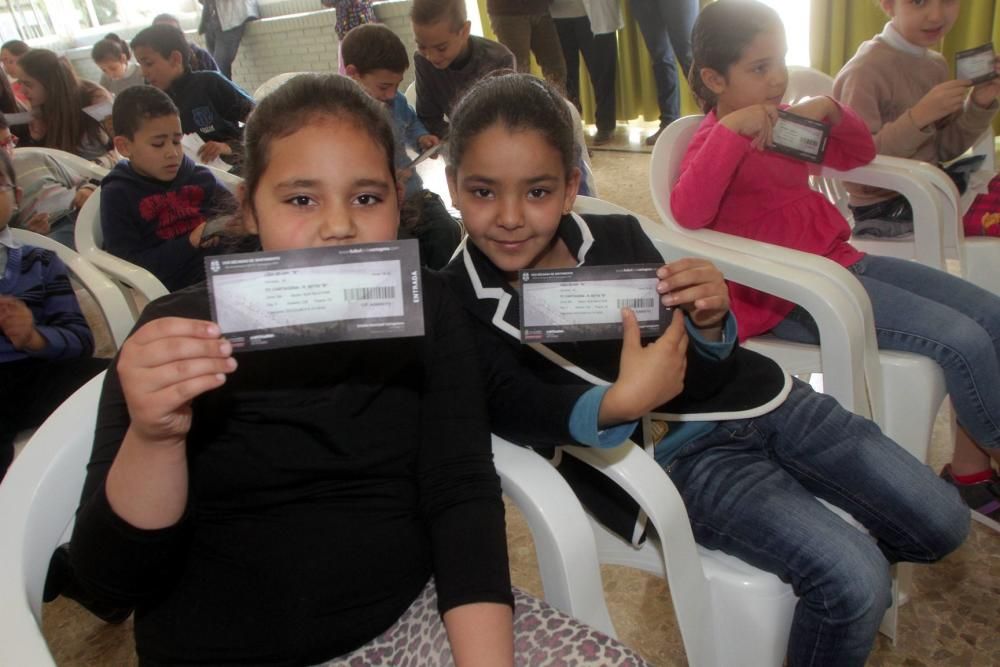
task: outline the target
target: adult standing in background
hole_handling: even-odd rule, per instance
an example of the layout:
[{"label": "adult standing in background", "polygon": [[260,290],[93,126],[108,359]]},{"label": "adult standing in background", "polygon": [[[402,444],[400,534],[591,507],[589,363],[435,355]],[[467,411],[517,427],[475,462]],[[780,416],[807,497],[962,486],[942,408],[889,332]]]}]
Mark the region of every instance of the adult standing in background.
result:
[{"label": "adult standing in background", "polygon": [[[191,52],[191,59],[190,66],[192,71],[219,71],[219,67],[213,57],[209,52],[190,40],[187,42]],[[156,16],[153,20],[152,25],[168,25],[176,28],[184,32],[179,20],[172,14],[164,13]]]},{"label": "adult standing in background", "polygon": [[624,25],[618,0],[553,0],[549,9],[555,23],[567,68],[566,89],[567,96],[581,112],[579,73],[579,55],[582,54],[594,87],[596,132],[593,141],[594,145],[602,145],[611,140],[616,124],[616,96],[615,87],[617,63],[617,44],[616,33]]},{"label": "adult standing in background", "polygon": [[549,12],[549,0],[487,0],[487,10],[493,30],[499,42],[513,52],[518,72],[530,73],[530,54],[534,54],[546,80],[554,84],[561,91],[566,91],[566,65],[553,19]]},{"label": "adult standing in background", "polygon": [[258,0],[199,0],[203,6],[202,14],[198,32],[204,34],[206,43],[222,74],[232,80],[232,68],[247,21],[260,17]]},{"label": "adult standing in background", "polygon": [[675,63],[675,58],[687,76],[692,63],[690,37],[699,8],[698,0],[630,0],[631,13],[638,24],[651,59],[660,113],[660,126],[656,133],[646,139],[646,145],[653,145],[663,129],[680,115],[680,84]]}]

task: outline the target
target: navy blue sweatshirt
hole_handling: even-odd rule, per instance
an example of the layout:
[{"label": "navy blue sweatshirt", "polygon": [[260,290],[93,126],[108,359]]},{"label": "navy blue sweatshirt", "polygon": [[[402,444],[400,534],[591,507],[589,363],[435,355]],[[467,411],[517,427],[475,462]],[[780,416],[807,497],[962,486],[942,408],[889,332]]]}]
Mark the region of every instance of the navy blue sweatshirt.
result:
[{"label": "navy blue sweatshirt", "polygon": [[254,100],[237,85],[216,71],[196,71],[186,73],[173,82],[167,92],[178,108],[180,114],[182,129],[185,134],[196,133],[204,140],[228,143],[242,139],[242,130],[238,123],[244,122],[254,106]]},{"label": "navy blue sweatshirt", "polygon": [[138,174],[128,161],[120,161],[103,180],[101,190],[101,225],[106,251],[151,271],[171,292],[204,280],[203,258],[207,252],[192,246],[189,239],[190,232],[214,215],[230,213],[237,207],[234,197],[215,177],[208,168],[197,165],[185,155],[178,173],[172,182],[158,181]]}]

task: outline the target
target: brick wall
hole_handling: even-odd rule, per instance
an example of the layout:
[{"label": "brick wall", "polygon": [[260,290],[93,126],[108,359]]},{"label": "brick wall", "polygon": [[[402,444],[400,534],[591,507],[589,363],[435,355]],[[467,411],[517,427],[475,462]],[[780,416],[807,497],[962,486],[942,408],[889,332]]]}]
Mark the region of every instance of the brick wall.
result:
[{"label": "brick wall", "polygon": [[[262,18],[248,24],[233,70],[234,80],[251,94],[263,83],[275,75],[290,72],[310,71],[315,72],[336,72],[338,67],[338,41],[334,28],[336,16],[333,9],[318,9],[320,0],[265,0],[261,5]],[[374,4],[376,16],[399,36],[411,54],[416,47],[408,19],[411,0],[390,0]],[[91,44],[66,50],[66,54],[81,77],[97,81],[100,77],[100,71],[90,58]],[[117,32],[122,37],[129,40],[138,32],[139,28]],[[413,79],[412,64],[405,77],[401,89],[405,89]],[[192,29],[187,32],[191,40],[203,45],[203,39]]]}]

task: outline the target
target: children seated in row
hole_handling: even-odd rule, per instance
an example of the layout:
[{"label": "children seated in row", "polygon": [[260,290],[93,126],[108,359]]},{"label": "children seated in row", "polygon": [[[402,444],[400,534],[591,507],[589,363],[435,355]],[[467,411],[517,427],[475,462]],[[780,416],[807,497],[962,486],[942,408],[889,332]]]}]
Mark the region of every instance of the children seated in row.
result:
[{"label": "children seated in row", "polygon": [[15,439],[19,431],[39,426],[68,396],[107,366],[107,360],[91,358],[94,348],[93,337],[77,301],[65,266],[53,251],[19,244],[8,227],[15,216],[22,195],[7,151],[0,151],[0,481],[4,476],[13,458]]},{"label": "children seated in row", "polygon": [[[220,71],[218,65],[212,55],[208,51],[189,39],[188,44],[191,54],[190,65],[192,71]],[[152,25],[164,25],[173,27],[183,32],[179,20],[173,15],[164,13],[156,16],[153,20]]]},{"label": "children seated in row", "polygon": [[430,132],[443,140],[448,135],[448,123],[446,118],[461,95],[474,83],[490,72],[506,69],[515,69],[515,60],[510,50],[498,43],[470,34],[471,24],[467,18],[464,0],[414,0],[410,16],[417,48],[414,59],[417,102],[416,109],[419,119]]},{"label": "children seated in row", "polygon": [[6,74],[12,81],[12,88],[17,99],[22,105],[31,106],[24,91],[24,88],[20,81],[22,72],[18,64],[19,59],[31,49],[23,40],[10,40],[0,45],[0,61]]},{"label": "children seated in row", "polygon": [[[492,430],[521,444],[550,446],[572,442],[597,447],[616,446],[636,430],[638,419],[651,410],[668,420],[632,437],[655,443],[654,455],[683,496],[696,540],[707,548],[723,550],[790,583],[799,597],[788,643],[788,665],[863,666],[891,596],[890,564],[901,561],[933,562],[960,546],[967,533],[969,513],[953,488],[880,432],[874,423],[845,411],[835,400],[784,374],[772,360],[739,347],[725,280],[709,261],[688,258],[667,263],[657,271],[662,304],[674,308],[671,324],[659,339],[642,343],[634,313],[625,310],[623,341],[590,341],[528,346],[521,343],[518,270],[664,262],[633,216],[579,215],[572,212],[579,177],[569,113],[561,96],[550,85],[524,74],[483,79],[454,109],[447,157],[449,186],[469,235],[461,253],[445,270],[462,304],[475,320],[475,334],[488,383]],[[592,511],[628,540],[636,535],[637,507],[626,522],[623,506],[562,456],[560,468]],[[866,527],[870,536],[850,526],[817,499],[845,509]]]},{"label": "children seated in row", "polygon": [[71,249],[75,247],[74,237],[75,223],[78,212],[100,183],[80,174],[51,156],[43,153],[16,151],[17,137],[10,132],[4,117],[0,114],[0,149],[11,159],[21,193],[19,205],[10,221],[11,227],[24,229],[53,238]]},{"label": "children seated in row", "polygon": [[92,106],[112,102],[112,95],[104,88],[90,81],[78,79],[73,69],[65,59],[47,49],[31,49],[17,61],[21,72],[20,80],[32,109],[37,116],[41,133],[36,141],[36,145],[68,152],[109,167],[113,162],[111,138],[107,129],[98,118],[85,111]]},{"label": "children seated in row", "polygon": [[433,269],[440,269],[449,261],[461,238],[461,228],[448,212],[439,196],[423,188],[422,179],[410,165],[412,160],[407,153],[407,148],[420,153],[440,143],[440,139],[427,131],[398,87],[409,64],[405,45],[392,30],[381,24],[369,23],[352,29],[341,43],[341,60],[347,75],[361,85],[368,94],[389,108],[396,143],[394,159],[397,183],[403,185],[400,231],[400,238],[418,238],[422,264]]},{"label": "children seated in row", "polygon": [[112,94],[116,95],[129,87],[137,85],[143,85],[145,81],[141,69],[133,60],[128,44],[114,33],[110,33],[93,45],[91,52],[92,60],[97,64],[102,73],[100,84]]},{"label": "children seated in row", "polygon": [[[834,97],[859,115],[873,135],[878,153],[939,164],[953,160],[970,148],[989,127],[999,108],[1000,77],[973,86],[970,81],[953,78],[950,65],[933,47],[945,37],[958,19],[960,4],[957,0],[929,0],[920,4],[907,0],[880,0],[881,7],[890,18],[880,35],[862,44],[855,55],[838,74],[834,86]],[[891,191],[853,184],[849,188],[851,206],[856,223],[869,221],[891,236],[890,226],[897,226],[902,233],[912,232],[913,212],[905,198]],[[978,194],[963,217],[964,234],[1000,236],[1000,180],[992,179],[986,192]],[[968,176],[956,177],[956,184],[964,191]],[[1000,74],[1000,60],[994,65]]]},{"label": "children seated in row", "polygon": [[179,109],[183,134],[196,133],[205,143],[199,150],[198,159],[207,164],[218,158],[231,165],[239,165],[242,145],[242,130],[240,124],[245,122],[254,105],[252,98],[238,86],[218,72],[191,70],[191,56],[186,38],[180,30],[168,25],[160,24],[144,29],[132,40],[131,45],[148,83],[167,93]]},{"label": "children seated in row", "polygon": [[[690,229],[705,227],[824,256],[853,272],[870,298],[879,347],[928,356],[941,366],[959,425],[952,463],[942,473],[983,521],[1000,530],[1000,482],[990,463],[1000,457],[1000,297],[947,273],[909,261],[864,254],[850,245],[850,225],[824,196],[810,189],[808,163],[767,150],[787,82],[784,30],[776,11],[756,1],[720,0],[707,6],[698,17],[693,35],[695,71],[691,84],[707,115],[689,144],[669,200],[676,222]],[[800,306],[734,283],[730,288],[741,340],[767,332],[786,339],[815,343],[821,338],[816,323]],[[823,96],[791,106],[788,111],[827,124],[831,129],[822,164],[844,170],[871,162],[877,152],[868,127],[850,108]]]},{"label": "children seated in row", "polygon": [[[492,463],[489,430],[474,344],[462,312],[437,274],[423,272],[424,337],[373,339],[235,354],[211,319],[205,284],[162,298],[148,306],[110,371],[102,394],[94,448],[69,550],[75,574],[84,591],[107,604],[135,608],[136,649],[143,664],[328,664],[502,665],[525,664],[645,665],[632,651],[510,587],[500,485]],[[240,214],[265,251],[394,241],[398,222],[392,132],[385,110],[346,77],[303,74],[264,98],[246,126],[246,184]]]},{"label": "children seated in row", "polygon": [[172,291],[200,282],[204,277],[203,257],[212,252],[204,248],[209,240],[202,237],[210,218],[229,213],[236,207],[233,196],[208,168],[196,164],[184,154],[181,146],[182,128],[177,108],[165,93],[150,86],[137,86],[122,92],[116,99],[113,108],[113,119],[117,134],[114,140],[116,148],[126,159],[118,163],[101,183],[101,225],[105,250],[148,270]]}]

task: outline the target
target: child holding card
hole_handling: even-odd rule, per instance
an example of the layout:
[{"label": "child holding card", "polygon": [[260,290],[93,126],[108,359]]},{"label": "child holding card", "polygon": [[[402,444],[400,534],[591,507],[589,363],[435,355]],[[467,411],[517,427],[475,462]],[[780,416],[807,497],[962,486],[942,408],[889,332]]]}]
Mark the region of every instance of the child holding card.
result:
[{"label": "child holding card", "polygon": [[[766,150],[787,81],[784,29],[776,12],[760,3],[721,0],[706,7],[698,17],[693,35],[695,66],[690,81],[707,114],[689,146],[669,202],[676,220],[688,229],[705,227],[825,256],[852,271],[871,298],[879,347],[927,355],[941,365],[960,426],[951,466],[941,474],[958,486],[965,500],[983,520],[1000,530],[1000,482],[990,466],[1000,455],[1000,297],[958,278],[914,262],[863,254],[849,244],[850,227],[834,206],[809,187],[807,163]],[[808,313],[791,303],[733,283],[730,287],[741,340],[767,332],[802,342],[818,342],[820,333]],[[824,163],[844,170],[874,158],[874,144],[869,130],[851,109],[823,96],[792,108],[796,113],[831,125]]]},{"label": "child holding card", "polygon": [[[788,664],[863,665],[889,599],[889,563],[904,560],[930,563],[961,544],[968,527],[968,512],[952,489],[880,432],[874,424],[844,410],[832,399],[785,375],[773,361],[739,347],[726,284],[718,270],[704,259],[683,259],[666,264],[632,216],[571,214],[578,178],[571,120],[563,100],[551,86],[528,75],[509,75],[480,81],[453,111],[447,159],[449,184],[469,234],[464,249],[445,270],[464,306],[472,314],[488,381],[493,430],[522,444],[550,446],[575,442],[596,447],[616,446],[636,429],[636,420],[651,410],[660,422],[644,423],[635,439],[652,444],[654,457],[667,471],[683,497],[699,544],[731,553],[790,582],[800,597],[788,647]],[[525,346],[520,340],[518,271],[658,262],[658,300],[674,309],[671,324],[660,338],[643,346],[633,312],[624,311],[624,339]],[[637,539],[642,529],[622,521],[620,493],[601,487],[602,476],[574,465],[563,455],[559,467],[595,515],[626,538]],[[851,527],[815,500],[817,496],[847,510],[866,526],[879,543]],[[597,296],[593,287],[585,290],[589,304]],[[553,439],[541,429],[562,433]]]},{"label": "child holding card", "polygon": [[201,163],[210,163],[218,157],[228,164],[239,165],[242,146],[242,130],[240,124],[245,122],[254,105],[253,99],[237,85],[218,72],[208,71],[192,71],[190,47],[183,32],[171,25],[159,24],[147,28],[138,33],[130,44],[148,84],[167,92],[180,111],[182,129],[185,134],[197,133],[204,143],[199,149],[198,158]]},{"label": "child holding card", "polygon": [[19,59],[18,64],[22,74],[20,81],[34,113],[38,114],[44,128],[44,134],[36,141],[42,146],[72,153],[96,162],[109,161],[108,155],[112,148],[110,135],[99,119],[93,117],[86,111],[88,107],[111,102],[112,96],[107,90],[90,81],[78,79],[68,62],[51,51],[44,49],[32,49]]},{"label": "child holding card", "polygon": [[[843,104],[852,108],[868,126],[880,154],[926,161],[935,164],[951,161],[966,151],[987,130],[998,109],[1000,61],[993,54],[992,44],[957,58],[954,78],[949,63],[932,48],[950,31],[958,17],[961,4],[956,0],[916,3],[909,0],[880,0],[881,7],[890,18],[881,34],[864,43],[836,77],[833,95]],[[869,227],[880,235],[895,226],[901,233],[912,232],[912,210],[904,197],[883,189],[853,184],[848,185],[856,227]],[[977,196],[963,218],[965,235],[1000,235],[1000,180],[993,179],[986,192]],[[969,167],[957,164],[948,171],[963,192],[967,186]]]},{"label": "child holding card", "polygon": [[217,251],[206,233],[211,218],[230,214],[235,208],[235,199],[208,168],[193,163],[181,150],[181,124],[176,107],[165,93],[151,86],[135,86],[122,92],[115,100],[113,114],[118,133],[114,139],[117,150],[128,160],[120,161],[101,183],[101,224],[105,250],[152,272],[171,292],[204,280],[203,256]]},{"label": "child holding card", "polygon": [[[110,606],[135,607],[136,648],[143,664],[317,664],[339,656],[338,664],[412,664],[513,665],[516,639],[519,663],[538,664],[589,659],[595,664],[643,665],[633,653],[524,595],[511,595],[499,483],[491,459],[489,432],[474,346],[464,317],[438,276],[423,274],[424,337],[372,339],[245,353],[237,358],[210,318],[209,294],[203,284],[151,303],[108,375],[101,402],[94,449],[69,551],[81,595]],[[293,79],[265,98],[247,123],[246,183],[241,215],[266,252],[393,240],[398,223],[392,131],[384,110],[347,77],[305,75]]]}]

